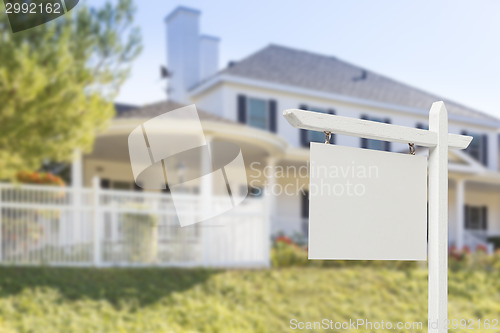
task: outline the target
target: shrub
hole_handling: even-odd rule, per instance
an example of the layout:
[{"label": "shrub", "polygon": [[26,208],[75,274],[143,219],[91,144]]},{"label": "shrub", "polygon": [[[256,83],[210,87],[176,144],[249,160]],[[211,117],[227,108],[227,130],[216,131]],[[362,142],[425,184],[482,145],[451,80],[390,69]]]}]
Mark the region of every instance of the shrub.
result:
[{"label": "shrub", "polygon": [[123,233],[124,251],[125,260],[130,262],[153,263],[157,260],[158,250],[157,216],[152,214],[127,213],[123,215],[122,230]]},{"label": "shrub", "polygon": [[273,243],[273,248],[271,252],[271,260],[273,267],[307,266],[308,264],[308,257],[306,249],[303,248],[294,243],[291,239],[286,236],[278,236]]}]

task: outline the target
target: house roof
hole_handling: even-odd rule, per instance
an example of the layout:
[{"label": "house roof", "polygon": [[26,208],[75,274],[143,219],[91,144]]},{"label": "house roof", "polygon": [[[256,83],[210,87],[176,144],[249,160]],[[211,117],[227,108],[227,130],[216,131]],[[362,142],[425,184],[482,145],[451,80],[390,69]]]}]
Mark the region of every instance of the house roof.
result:
[{"label": "house roof", "polygon": [[[149,119],[160,115],[167,112],[186,106],[186,105],[173,101],[167,100],[159,102],[143,106],[144,107],[138,107],[126,109],[119,109],[115,103],[115,108],[117,109],[116,118],[121,119],[130,118],[134,118]],[[200,120],[222,122],[234,124],[239,124],[232,121],[221,117],[209,112],[201,110],[198,107],[197,109]]]},{"label": "house roof", "polygon": [[121,103],[116,103],[114,104],[117,115],[119,115],[126,112],[137,109],[138,107],[139,106],[129,104]]},{"label": "house roof", "polygon": [[218,73],[288,85],[296,86],[308,89],[337,94],[396,105],[428,110],[433,102],[440,100],[445,102],[449,113],[469,118],[473,118],[500,123],[499,119],[482,112],[427,92],[333,57],[277,45],[270,45],[240,61],[231,63],[231,65]]}]

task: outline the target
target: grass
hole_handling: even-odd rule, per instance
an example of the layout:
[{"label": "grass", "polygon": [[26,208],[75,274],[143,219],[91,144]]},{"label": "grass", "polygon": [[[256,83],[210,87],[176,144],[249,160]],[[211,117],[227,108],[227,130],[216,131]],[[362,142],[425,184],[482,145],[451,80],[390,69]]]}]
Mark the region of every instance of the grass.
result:
[{"label": "grass", "polygon": [[[416,267],[400,269],[355,266],[340,268],[325,268],[318,267],[222,271],[197,269],[189,270],[167,269],[112,269],[28,268],[0,267],[0,333],[15,332],[79,333],[120,332],[290,332],[290,320],[295,318],[299,321],[319,321],[326,318],[336,321],[363,318],[373,321],[422,321],[426,332],[427,304],[427,274],[425,269]],[[451,270],[449,281],[450,318],[479,319],[500,319],[500,273],[496,270]],[[471,332],[471,330],[455,330],[455,332]]]}]

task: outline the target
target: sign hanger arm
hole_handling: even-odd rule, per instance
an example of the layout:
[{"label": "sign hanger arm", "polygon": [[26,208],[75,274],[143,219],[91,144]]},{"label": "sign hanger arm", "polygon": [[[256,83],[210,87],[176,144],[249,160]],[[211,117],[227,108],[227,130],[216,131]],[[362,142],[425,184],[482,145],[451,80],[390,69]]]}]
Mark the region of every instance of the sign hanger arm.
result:
[{"label": "sign hanger arm", "polygon": [[[283,112],[284,116],[293,127],[309,130],[322,132],[327,131],[334,133],[360,137],[371,139],[404,143],[414,143],[415,145],[427,147],[435,147],[438,141],[436,132],[426,130],[371,121],[321,113],[296,109],[288,109]],[[448,134],[448,148],[463,149],[467,148],[473,137],[464,135]]]}]

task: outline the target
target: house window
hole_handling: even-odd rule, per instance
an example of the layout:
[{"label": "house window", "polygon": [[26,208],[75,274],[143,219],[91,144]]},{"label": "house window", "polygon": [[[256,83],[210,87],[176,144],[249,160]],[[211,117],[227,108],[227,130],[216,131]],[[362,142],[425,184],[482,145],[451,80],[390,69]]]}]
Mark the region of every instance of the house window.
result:
[{"label": "house window", "polygon": [[471,142],[465,152],[478,161],[487,166],[488,161],[487,156],[487,135],[484,135],[476,133],[469,133],[463,130],[462,134],[472,136],[473,138]]},{"label": "house window", "polygon": [[418,129],[429,130],[429,126],[427,124],[421,123],[420,122],[416,124],[416,128]]},{"label": "house window", "polygon": [[465,205],[465,228],[468,230],[487,230],[487,206],[473,206]]},{"label": "house window", "polygon": [[165,189],[160,190],[164,193],[169,194],[170,194],[170,189],[167,183]]},{"label": "house window", "polygon": [[247,103],[247,124],[253,127],[267,130],[269,128],[268,109],[268,104],[266,100],[254,98],[248,98]]},{"label": "house window", "polygon": [[238,122],[257,128],[270,131],[276,134],[277,130],[277,101],[273,99],[267,100],[259,98],[253,98],[242,95],[237,95],[237,114]]},{"label": "house window", "polygon": [[[301,130],[301,145],[304,147],[309,147],[311,142],[315,142],[324,143],[325,141],[325,134],[322,132],[305,130]],[[327,114],[335,114],[335,110],[331,109],[322,108],[316,107],[308,107],[305,105],[300,105],[298,109],[322,113]],[[332,134],[330,139],[330,143],[333,144],[335,143],[335,136],[336,135]]]},{"label": "house window", "polygon": [[100,187],[103,189],[124,190],[129,190],[134,189],[139,191],[143,189],[141,188],[134,183],[133,182],[119,181],[107,179],[101,179],[100,182]]},{"label": "house window", "polygon": [[133,188],[134,183],[121,181],[112,181],[111,184],[111,188],[117,190],[129,190],[132,188]]},{"label": "house window", "polygon": [[239,188],[239,194],[240,196],[244,196],[246,195],[251,198],[258,198],[263,196],[263,193],[264,189],[260,187],[248,186],[244,185],[240,185]]},{"label": "house window", "polygon": [[[361,147],[363,148],[377,150],[389,151],[391,150],[391,146],[390,142],[383,141],[363,138],[361,138]],[[385,123],[391,123],[390,119],[384,118],[386,119],[379,117],[373,117],[365,115],[361,115],[361,119],[366,120]]]},{"label": "house window", "polygon": [[302,192],[301,193],[301,218],[302,216],[301,228],[304,235],[308,235],[308,231],[309,227],[308,228],[309,210],[309,193],[308,191],[304,191]]}]

